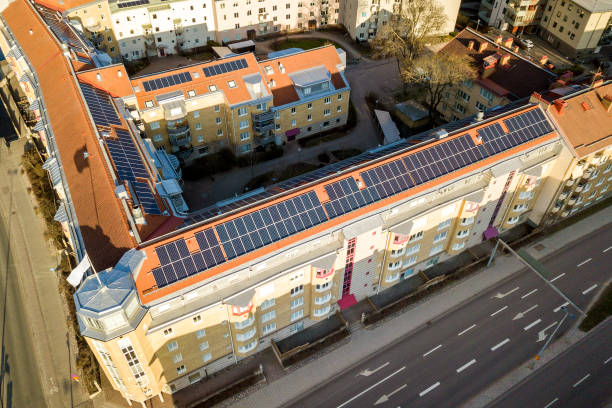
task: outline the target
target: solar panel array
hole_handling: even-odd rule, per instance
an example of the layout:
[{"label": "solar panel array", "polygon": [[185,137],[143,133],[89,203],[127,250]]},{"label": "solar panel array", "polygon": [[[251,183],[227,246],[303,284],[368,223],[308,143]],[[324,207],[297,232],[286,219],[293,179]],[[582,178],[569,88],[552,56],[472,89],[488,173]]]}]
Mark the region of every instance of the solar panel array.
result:
[{"label": "solar panel array", "polygon": [[203,68],[203,71],[206,77],[210,77],[234,71],[241,69],[247,68],[248,66],[246,59],[242,58],[242,59],[237,60],[210,66]]},{"label": "solar panel array", "polygon": [[[476,144],[469,134],[449,138],[436,144],[426,145],[424,149],[410,152],[403,157],[360,173],[364,186],[360,187],[352,176],[323,186],[330,200],[322,205],[314,190],[226,222],[214,227],[226,256],[229,260],[334,218],[465,167],[498,153],[554,131],[538,108],[504,120],[510,132],[506,134],[498,123],[487,126],[477,131],[482,138],[482,144]],[[268,188],[263,192],[228,205],[234,208],[252,200],[264,199],[310,181],[316,180],[368,160],[372,160],[393,153],[394,149],[405,148],[405,144],[400,143],[396,146],[380,148],[349,159]],[[199,216],[212,217],[227,206],[209,208]],[[212,266],[225,261],[224,257],[213,258]],[[156,277],[159,286],[162,282]]]},{"label": "solar panel array", "polygon": [[120,8],[125,8],[132,7],[140,5],[148,4],[151,2],[148,0],[138,0],[134,1],[120,3],[117,3],[117,7]]},{"label": "solar panel array", "polygon": [[301,195],[221,224],[215,227],[228,259],[234,258],[248,252],[319,224],[327,220],[317,195],[313,191]]},{"label": "solar panel array", "polygon": [[86,41],[75,28],[70,25],[59,13],[54,10],[38,5],[37,6],[38,11],[45,22],[53,32],[60,40],[61,42],[65,42],[72,47],[82,49],[86,47]]},{"label": "solar panel array", "polygon": [[95,124],[99,126],[110,127],[111,124],[121,126],[122,123],[115,109],[112,104],[110,97],[107,93],[88,84],[80,82],[80,86],[84,96],[85,100],[93,118]]},{"label": "solar panel array", "polygon": [[149,214],[162,214],[153,194],[147,182],[137,181],[136,178],[145,179],[149,179],[149,174],[146,170],[139,153],[130,134],[125,130],[119,129],[115,129],[118,140],[107,138],[106,143],[119,177],[123,181],[125,180],[130,181],[136,195],[145,212]]},{"label": "solar panel array", "polygon": [[157,285],[160,288],[210,268],[220,263],[226,261],[220,248],[219,242],[211,228],[201,231],[195,235],[200,250],[191,254],[184,239],[180,239],[154,249],[160,261],[160,267],[156,268],[152,271]]},{"label": "solar panel array", "polygon": [[190,72],[184,72],[176,74],[167,76],[164,77],[146,81],[143,81],[143,85],[144,89],[148,92],[154,90],[161,89],[172,86],[192,81],[192,77]]}]

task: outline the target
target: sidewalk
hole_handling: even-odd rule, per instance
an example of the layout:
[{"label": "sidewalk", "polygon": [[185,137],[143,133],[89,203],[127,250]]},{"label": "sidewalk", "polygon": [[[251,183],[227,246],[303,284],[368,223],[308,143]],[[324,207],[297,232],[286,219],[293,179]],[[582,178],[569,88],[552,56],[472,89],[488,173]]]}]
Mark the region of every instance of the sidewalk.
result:
[{"label": "sidewalk", "polygon": [[[399,315],[381,324],[374,330],[360,329],[352,333],[350,342],[332,351],[324,356],[305,365],[234,404],[234,408],[267,407],[275,407],[287,404],[303,394],[313,391],[317,386],[349,369],[362,361],[365,357],[373,354],[393,343],[401,340],[412,332],[467,302],[489,288],[505,280],[524,268],[523,264],[515,258],[507,256],[497,256],[493,268],[485,269],[464,280],[453,285],[411,307]],[[526,250],[533,257],[540,260],[555,253],[558,249],[578,243],[581,237],[601,228],[601,220],[612,220],[612,207],[608,207],[572,225],[572,235],[562,230],[528,246]]]},{"label": "sidewalk", "polygon": [[[11,250],[15,264],[15,270],[19,271],[16,277],[22,296],[26,300],[22,314],[30,330],[34,350],[31,358],[37,362],[40,378],[49,408],[70,406],[70,388],[72,387],[74,405],[81,407],[92,406],[88,396],[77,382],[72,381],[68,369],[69,360],[74,373],[78,372],[75,368],[76,344],[70,335],[70,355],[66,346],[67,321],[67,311],[58,290],[58,278],[54,269],[58,264],[57,252],[44,237],[45,226],[41,218],[34,210],[35,202],[27,190],[29,184],[25,175],[21,173],[21,157],[25,140],[21,139],[12,143],[9,151],[4,144],[0,145],[0,188],[0,216],[12,224],[11,231]],[[10,318],[21,318],[18,314]]]}]

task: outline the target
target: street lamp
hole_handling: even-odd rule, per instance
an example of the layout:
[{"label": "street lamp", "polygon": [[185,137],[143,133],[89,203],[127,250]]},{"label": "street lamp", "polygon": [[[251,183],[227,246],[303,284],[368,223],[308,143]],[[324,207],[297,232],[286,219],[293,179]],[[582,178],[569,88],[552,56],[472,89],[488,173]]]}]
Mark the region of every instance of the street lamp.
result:
[{"label": "street lamp", "polygon": [[549,337],[541,349],[535,356],[535,360],[539,360],[541,355],[545,350],[558,330],[561,326],[567,317],[574,317],[574,315],[569,313],[566,306],[564,306],[561,308],[565,313],[565,315],[561,320]]}]

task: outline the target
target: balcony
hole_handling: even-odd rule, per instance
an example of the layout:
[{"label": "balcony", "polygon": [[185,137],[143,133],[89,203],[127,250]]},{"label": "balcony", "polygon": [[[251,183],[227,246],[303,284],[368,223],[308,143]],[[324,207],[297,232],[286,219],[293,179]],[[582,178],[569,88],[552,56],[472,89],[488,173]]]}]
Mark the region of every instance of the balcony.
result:
[{"label": "balcony", "polygon": [[561,206],[560,205],[556,205],[552,208],[551,212],[553,213],[557,213],[561,208]]},{"label": "balcony", "polygon": [[566,217],[569,215],[569,211],[565,211],[561,213],[561,217],[565,218]]},{"label": "balcony", "polygon": [[580,184],[576,186],[574,191],[577,193],[579,193],[583,191],[585,184]]},{"label": "balcony", "polygon": [[273,130],[275,126],[273,122],[269,122],[271,123],[257,124],[253,123],[253,128],[255,132],[262,134],[264,134],[271,130]]},{"label": "balcony", "polygon": [[270,111],[269,111],[257,114],[253,113],[252,115],[252,119],[254,123],[257,122],[261,122],[273,120],[274,116],[274,112]]},{"label": "balcony", "polygon": [[559,198],[560,200],[564,200],[568,197],[569,193],[568,191],[564,191],[559,195]]},{"label": "balcony", "polygon": [[565,185],[569,187],[573,186],[574,182],[574,180],[572,179],[568,179],[565,184]]},{"label": "balcony", "polygon": [[577,198],[578,197],[572,196],[568,201],[567,205],[574,206],[572,205],[576,204]]},{"label": "balcony", "polygon": [[168,126],[167,131],[169,136],[172,137],[179,137],[188,136],[190,130],[189,126],[185,124],[185,125],[172,126]]}]

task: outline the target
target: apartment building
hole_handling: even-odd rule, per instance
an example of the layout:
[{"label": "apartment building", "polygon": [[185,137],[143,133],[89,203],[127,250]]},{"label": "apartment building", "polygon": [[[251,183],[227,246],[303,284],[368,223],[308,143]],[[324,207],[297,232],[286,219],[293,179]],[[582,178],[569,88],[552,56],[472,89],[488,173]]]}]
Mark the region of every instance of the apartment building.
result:
[{"label": "apartment building", "polygon": [[500,35],[494,42],[467,27],[455,37],[443,48],[438,52],[467,57],[477,72],[476,78],[450,88],[445,92],[445,101],[439,106],[439,112],[445,120],[452,121],[464,118],[471,115],[505,105],[519,99],[528,97],[535,91],[546,91],[557,77],[554,73],[512,51],[513,45],[513,38],[504,39]]},{"label": "apartment building", "polygon": [[505,26],[504,28],[511,32],[520,34],[525,33],[536,33],[542,18],[542,14],[544,5],[538,1],[526,0],[510,0],[506,5],[503,11]]},{"label": "apartment building", "polygon": [[[370,41],[375,38],[378,28],[386,24],[393,16],[401,13],[403,7],[407,4],[407,0],[345,0],[341,3],[342,11],[340,18],[341,24],[346,28],[352,38],[358,41]],[[442,6],[447,17],[446,24],[441,30],[439,34],[445,34],[454,31],[460,4],[460,0],[445,0],[437,2]]]},{"label": "apartment building", "polygon": [[602,36],[609,31],[612,25],[612,3],[608,1],[567,1],[548,2],[545,7],[540,25],[540,36],[554,47],[561,51],[565,55],[571,57],[576,55],[583,56],[590,54],[602,43]]},{"label": "apartment building", "polygon": [[125,103],[134,109],[134,116],[142,121],[143,130],[157,147],[179,155],[185,160],[216,152],[225,147],[232,149],[237,154],[246,154],[258,146],[273,143],[280,144],[346,124],[350,89],[343,73],[345,66],[345,52],[330,46],[307,51],[288,53],[258,63],[253,54],[245,54],[156,74],[131,79],[134,94],[124,98]]},{"label": "apartment building", "polygon": [[494,27],[505,31],[508,25],[504,20],[504,11],[506,7],[506,2],[501,0],[482,0],[480,4],[478,15],[478,19],[484,24],[490,27]]}]

